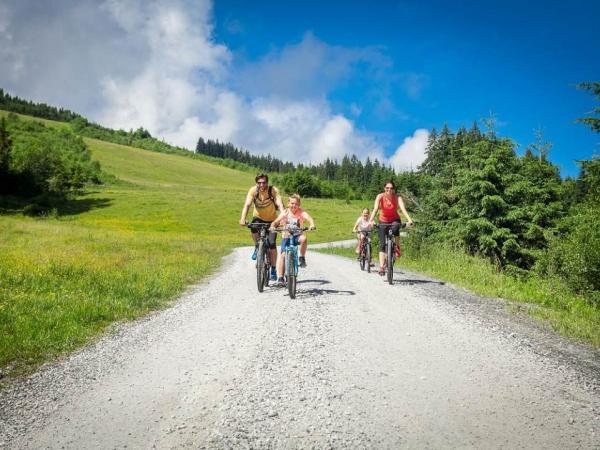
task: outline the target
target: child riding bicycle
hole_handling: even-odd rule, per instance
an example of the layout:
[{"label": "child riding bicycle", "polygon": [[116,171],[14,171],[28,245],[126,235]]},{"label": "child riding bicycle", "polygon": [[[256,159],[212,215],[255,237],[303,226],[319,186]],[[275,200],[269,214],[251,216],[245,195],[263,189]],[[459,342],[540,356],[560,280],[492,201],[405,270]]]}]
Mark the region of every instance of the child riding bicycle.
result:
[{"label": "child riding bicycle", "polygon": [[[306,267],[306,261],[305,257],[308,243],[307,238],[302,232],[302,228],[305,220],[309,222],[309,229],[316,229],[313,218],[307,212],[300,208],[301,200],[300,195],[296,193],[289,196],[288,201],[288,208],[283,211],[271,224],[270,229],[272,230],[279,226],[289,229],[284,232],[281,244],[280,254],[277,261],[277,270],[278,284],[283,285],[284,281],[283,277],[284,273],[284,252],[286,247],[291,239],[297,239],[300,246],[300,252],[299,263],[300,267]],[[292,228],[295,230],[290,232]]]},{"label": "child riding bicycle", "polygon": [[372,224],[369,220],[369,208],[364,208],[361,214],[356,221],[352,231],[357,234],[357,245],[355,251],[358,255],[360,251],[360,247],[366,236],[364,232],[372,231]]}]

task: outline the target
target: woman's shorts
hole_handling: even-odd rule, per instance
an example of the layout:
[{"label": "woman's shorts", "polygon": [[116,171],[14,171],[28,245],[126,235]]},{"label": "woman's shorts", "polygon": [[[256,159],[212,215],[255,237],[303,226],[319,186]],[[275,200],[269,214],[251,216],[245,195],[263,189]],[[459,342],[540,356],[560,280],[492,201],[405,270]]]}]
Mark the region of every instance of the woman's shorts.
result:
[{"label": "woman's shorts", "polygon": [[385,245],[385,241],[388,230],[391,226],[393,236],[399,236],[399,232],[401,224],[402,223],[398,220],[390,223],[380,222],[378,228],[379,240],[379,251],[382,252],[386,251]]}]

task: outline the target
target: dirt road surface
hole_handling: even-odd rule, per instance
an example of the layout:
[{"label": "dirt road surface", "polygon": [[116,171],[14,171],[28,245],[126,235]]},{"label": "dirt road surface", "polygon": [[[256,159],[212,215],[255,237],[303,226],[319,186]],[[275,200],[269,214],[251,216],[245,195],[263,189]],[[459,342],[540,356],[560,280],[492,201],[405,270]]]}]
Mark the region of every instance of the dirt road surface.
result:
[{"label": "dirt road surface", "polygon": [[361,272],[356,261],[308,252],[308,268],[300,270],[297,299],[291,300],[284,289],[271,287],[258,294],[249,248],[238,249],[224,260],[222,269],[201,285],[195,287],[173,307],[135,322],[121,325],[90,346],[0,391],[0,448],[20,449],[161,448],[350,449],[373,448],[506,448],[600,448],[600,353],[561,338],[520,313],[509,312],[503,300],[483,299],[419,275],[397,271],[393,287],[376,274]]}]

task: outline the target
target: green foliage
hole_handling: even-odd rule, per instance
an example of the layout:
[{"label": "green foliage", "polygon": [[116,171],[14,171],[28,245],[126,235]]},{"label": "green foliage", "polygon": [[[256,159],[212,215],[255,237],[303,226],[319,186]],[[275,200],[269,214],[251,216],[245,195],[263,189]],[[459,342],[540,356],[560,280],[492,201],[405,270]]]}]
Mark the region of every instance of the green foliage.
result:
[{"label": "green foliage", "polygon": [[287,173],[281,178],[282,187],[285,192],[290,193],[297,193],[302,196],[311,197],[321,197],[321,189],[319,181],[309,173],[307,169],[302,169]]},{"label": "green foliage", "polygon": [[[579,206],[574,214],[567,219],[569,223],[569,233],[565,236],[554,238],[542,271],[546,271],[549,275],[557,275],[562,278],[573,291],[582,294],[589,294],[595,291],[600,293],[600,228],[597,223],[600,216],[600,205],[588,203]],[[595,301],[600,299],[597,295]],[[600,302],[595,305],[600,307]]]},{"label": "green foliage", "polygon": [[538,158],[529,149],[523,157],[516,156],[511,140],[496,138],[492,132],[483,137],[475,126],[471,133],[461,129],[455,136],[445,127],[439,138],[430,139],[426,164],[424,172],[430,175],[423,188],[427,194],[423,199],[423,227],[427,236],[433,241],[449,243],[466,250],[469,254],[485,256],[500,267],[515,266],[526,270],[534,264],[536,251],[547,246],[546,234],[565,213],[567,204],[561,200],[561,181],[557,168],[550,163],[542,152]]},{"label": "green foliage", "polygon": [[581,171],[576,183],[577,193],[579,201],[592,201],[600,204],[600,157],[596,156],[590,160],[578,161]]},{"label": "green foliage", "polygon": [[64,198],[72,194],[78,193],[86,183],[99,182],[100,170],[99,164],[91,160],[90,154],[83,140],[68,130],[56,130],[49,128],[38,122],[24,121],[15,116],[10,116],[6,122],[5,132],[10,132],[12,143],[8,167],[11,177],[12,184],[5,189],[3,193],[30,198],[36,196],[45,196],[57,198]]},{"label": "green foliage", "polygon": [[[580,89],[586,90],[590,92],[600,101],[600,82],[584,82],[579,84],[576,86]],[[595,132],[600,133],[600,117],[585,117],[577,120],[577,122],[583,123],[588,125]],[[596,107],[591,113],[595,115],[600,115],[600,107]]]}]

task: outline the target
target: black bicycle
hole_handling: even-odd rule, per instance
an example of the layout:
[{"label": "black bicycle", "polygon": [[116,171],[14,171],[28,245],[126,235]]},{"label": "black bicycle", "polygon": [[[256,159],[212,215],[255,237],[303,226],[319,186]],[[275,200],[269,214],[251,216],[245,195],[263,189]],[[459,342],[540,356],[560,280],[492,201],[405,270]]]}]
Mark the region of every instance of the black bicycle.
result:
[{"label": "black bicycle", "polygon": [[[391,225],[384,225],[379,224],[374,226],[378,228],[387,227],[387,232],[385,236],[386,269],[387,280],[390,285],[393,284],[393,269],[396,257],[395,252],[395,242],[393,233]],[[400,224],[400,228],[406,228],[406,223]]]},{"label": "black bicycle", "polygon": [[259,234],[257,242],[258,245],[257,250],[256,264],[257,286],[259,292],[263,292],[264,288],[269,285],[271,263],[270,258],[269,241],[268,239],[269,231],[268,231],[270,224],[266,223],[252,223],[247,225],[247,227],[253,230],[257,230]]},{"label": "black bicycle", "polygon": [[361,270],[367,270],[370,274],[371,268],[372,253],[371,236],[371,231],[365,230],[360,232],[362,238],[361,243],[359,249],[359,254],[358,258]]}]

